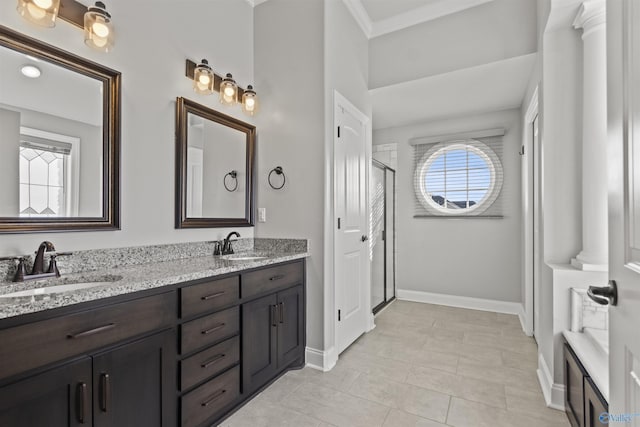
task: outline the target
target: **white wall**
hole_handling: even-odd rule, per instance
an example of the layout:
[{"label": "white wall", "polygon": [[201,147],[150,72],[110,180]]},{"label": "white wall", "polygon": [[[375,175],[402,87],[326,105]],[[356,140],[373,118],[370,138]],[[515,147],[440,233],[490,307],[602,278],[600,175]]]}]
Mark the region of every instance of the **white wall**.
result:
[{"label": "white wall", "polygon": [[371,73],[370,88],[375,88],[498,61],[513,57],[529,54],[536,51],[536,20],[531,18],[536,16],[536,2],[532,0],[495,0],[491,2],[398,31],[374,38],[370,42],[370,67]]},{"label": "white wall", "polygon": [[[256,224],[256,235],[262,237],[309,238],[311,255],[307,263],[307,345],[317,349],[323,349],[323,271],[324,147],[324,54],[323,1],[271,0],[256,6],[254,15],[256,87],[261,98],[261,110],[257,120],[257,172],[256,176],[257,206],[266,208],[267,222]],[[267,183],[268,172],[276,166],[283,166],[287,185],[281,190],[273,190]]]},{"label": "white wall", "polygon": [[[19,149],[20,127],[20,114],[14,111],[0,108],[0,129],[3,136],[0,145],[0,158],[3,164],[0,168],[0,182],[5,183],[16,183],[13,186],[9,185],[4,187],[0,194],[0,214],[5,214],[8,212],[19,212],[19,188],[18,184],[19,178]],[[6,159],[13,159],[13,162],[6,162]]]},{"label": "white wall", "polygon": [[[518,153],[521,143],[521,110],[509,110],[404,127],[378,130],[374,132],[374,144],[398,143],[397,195],[398,199],[398,213],[397,242],[398,246],[397,285],[399,289],[487,299],[511,302],[521,302],[521,208],[520,159]],[[506,196],[503,219],[473,219],[413,218],[414,199],[413,178],[413,148],[408,142],[410,138],[463,132],[498,127],[505,128],[503,160],[504,180],[502,192]]]},{"label": "white wall", "polygon": [[[254,122],[242,114],[239,108],[222,108],[215,96],[199,96],[193,92],[190,81],[184,75],[185,59],[199,60],[206,57],[219,74],[231,72],[242,87],[253,82],[253,10],[247,2],[234,0],[192,0],[187,3],[162,0],[157,2],[113,0],[107,5],[113,16],[117,37],[114,52],[107,54],[93,51],[84,45],[82,31],[61,20],[54,29],[38,29],[22,19],[15,10],[15,3],[9,1],[0,3],[0,24],[122,72],[122,121],[121,182],[122,230],[105,232],[5,235],[0,238],[0,254],[29,253],[44,239],[52,240],[59,250],[75,250],[179,242],[211,240],[225,236],[229,229],[187,230],[174,230],[175,126],[175,98],[183,96],[249,122]],[[153,16],[153,26],[142,28],[139,22],[146,16]],[[252,237],[253,228],[239,230],[244,237]],[[222,10],[234,19],[219,19]],[[149,6],[154,12],[149,15]]]}]

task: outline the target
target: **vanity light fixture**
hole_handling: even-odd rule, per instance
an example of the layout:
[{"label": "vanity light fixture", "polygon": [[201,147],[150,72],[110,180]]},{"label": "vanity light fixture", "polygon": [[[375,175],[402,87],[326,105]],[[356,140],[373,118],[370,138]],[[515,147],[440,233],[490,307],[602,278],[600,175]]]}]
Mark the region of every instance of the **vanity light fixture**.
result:
[{"label": "vanity light fixture", "polygon": [[212,69],[207,60],[203,59],[199,65],[188,59],[186,61],[185,76],[192,80],[194,89],[197,93],[204,94],[211,94],[215,91],[219,92],[219,98],[221,103],[227,105],[234,105],[241,101],[242,107],[242,111],[246,114],[252,116],[256,114],[259,106],[257,94],[252,85],[249,85],[246,90],[238,86],[230,73],[223,77],[215,73]]},{"label": "vanity light fixture", "polygon": [[212,94],[214,90],[214,85],[215,77],[212,68],[208,65],[208,61],[206,59],[202,59],[201,63],[196,66],[193,73],[193,87],[196,92],[202,94]]},{"label": "vanity light fixture", "polygon": [[18,0],[17,10],[20,15],[27,20],[37,25],[45,27],[54,27],[60,6],[60,0]]},{"label": "vanity light fixture", "polygon": [[57,17],[72,24],[85,31],[85,44],[99,51],[108,52],[112,50],[114,43],[114,37],[111,16],[106,10],[105,4],[99,0],[94,6],[87,7],[75,0],[18,0],[17,12],[25,19],[40,26],[49,27],[55,27]]},{"label": "vanity light fixture", "polygon": [[40,77],[41,73],[41,70],[37,67],[33,65],[25,65],[21,67],[21,73],[26,77],[34,79]]},{"label": "vanity light fixture", "polygon": [[258,109],[258,100],[256,92],[253,89],[253,85],[248,85],[242,96],[242,109],[245,114],[252,116],[256,114]]},{"label": "vanity light fixture", "polygon": [[220,84],[220,88],[219,92],[220,96],[220,103],[227,105],[233,105],[237,103],[238,95],[238,87],[235,81],[232,77],[232,73],[227,73],[225,78],[223,78]]},{"label": "vanity light fixture", "polygon": [[112,50],[114,42],[113,29],[111,20],[111,16],[106,10],[105,4],[101,1],[97,1],[94,6],[89,6],[87,11],[84,15],[84,30],[85,44],[99,51],[108,52]]}]

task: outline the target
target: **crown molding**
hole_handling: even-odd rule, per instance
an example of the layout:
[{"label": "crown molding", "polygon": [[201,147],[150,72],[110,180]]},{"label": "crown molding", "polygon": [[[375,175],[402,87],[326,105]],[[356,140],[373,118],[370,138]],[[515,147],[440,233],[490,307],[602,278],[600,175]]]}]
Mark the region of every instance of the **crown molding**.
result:
[{"label": "crown molding", "polygon": [[362,0],[343,0],[344,4],[353,16],[365,35],[368,39],[372,38],[373,24],[361,1]]}]

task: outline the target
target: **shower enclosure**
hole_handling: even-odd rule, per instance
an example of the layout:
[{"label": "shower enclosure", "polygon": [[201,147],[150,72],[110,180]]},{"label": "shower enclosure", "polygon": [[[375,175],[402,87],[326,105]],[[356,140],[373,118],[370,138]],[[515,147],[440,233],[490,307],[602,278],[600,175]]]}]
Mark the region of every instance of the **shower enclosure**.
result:
[{"label": "shower enclosure", "polygon": [[373,164],[370,184],[371,216],[371,292],[371,304],[374,314],[378,312],[395,298],[395,257],[396,253],[395,234],[395,170],[380,162],[373,160]]}]

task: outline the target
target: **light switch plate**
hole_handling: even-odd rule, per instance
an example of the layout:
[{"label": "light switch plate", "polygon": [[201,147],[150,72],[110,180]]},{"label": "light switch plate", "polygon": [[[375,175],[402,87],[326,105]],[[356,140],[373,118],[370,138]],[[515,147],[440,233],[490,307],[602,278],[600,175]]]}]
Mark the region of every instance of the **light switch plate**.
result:
[{"label": "light switch plate", "polygon": [[266,208],[258,208],[258,221],[263,223],[266,222]]}]

